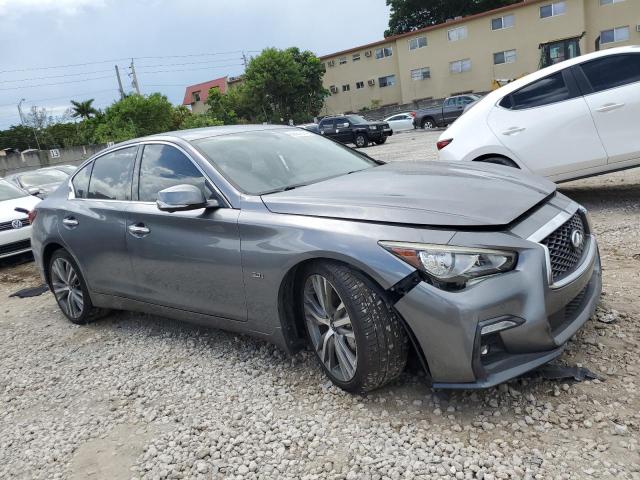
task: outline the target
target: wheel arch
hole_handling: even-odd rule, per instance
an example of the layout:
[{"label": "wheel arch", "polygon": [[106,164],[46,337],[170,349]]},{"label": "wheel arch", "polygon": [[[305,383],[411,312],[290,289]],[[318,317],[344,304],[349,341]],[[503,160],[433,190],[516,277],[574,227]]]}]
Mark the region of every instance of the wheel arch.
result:
[{"label": "wheel arch", "polygon": [[46,283],[49,284],[50,280],[50,276],[49,267],[50,261],[55,251],[62,249],[68,251],[60,242],[52,241],[46,245],[43,249],[42,254],[42,269],[45,279]]},{"label": "wheel arch", "polygon": [[478,162],[484,162],[490,158],[501,158],[506,160],[509,162],[513,163],[513,166],[519,169],[522,169],[522,166],[515,160],[507,155],[494,153],[489,153],[478,156],[471,161]]}]

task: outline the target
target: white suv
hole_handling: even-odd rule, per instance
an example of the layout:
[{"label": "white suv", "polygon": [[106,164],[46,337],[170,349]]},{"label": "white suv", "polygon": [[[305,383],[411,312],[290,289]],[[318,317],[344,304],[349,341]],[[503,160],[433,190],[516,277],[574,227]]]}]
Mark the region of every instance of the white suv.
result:
[{"label": "white suv", "polygon": [[640,166],[640,45],[610,49],[585,55],[545,68],[515,81],[489,94],[479,101],[441,135],[438,142],[439,158],[445,160],[482,161],[512,166],[544,176],[554,181],[566,181],[632,167]]}]

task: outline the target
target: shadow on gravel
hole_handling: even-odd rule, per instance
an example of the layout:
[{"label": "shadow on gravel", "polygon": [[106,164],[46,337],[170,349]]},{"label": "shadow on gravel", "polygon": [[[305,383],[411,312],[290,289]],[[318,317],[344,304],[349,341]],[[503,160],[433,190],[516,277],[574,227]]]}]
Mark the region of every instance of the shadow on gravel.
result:
[{"label": "shadow on gravel", "polygon": [[614,208],[616,209],[638,207],[640,204],[640,184],[623,184],[601,185],[561,185],[559,187],[559,191],[574,200],[584,205],[589,208]]}]

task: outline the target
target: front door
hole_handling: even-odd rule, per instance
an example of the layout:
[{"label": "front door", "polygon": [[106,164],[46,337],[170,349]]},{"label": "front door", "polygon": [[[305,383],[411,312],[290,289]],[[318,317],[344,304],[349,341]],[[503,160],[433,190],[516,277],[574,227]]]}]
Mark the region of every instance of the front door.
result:
[{"label": "front door", "polygon": [[460,116],[464,108],[464,106],[459,102],[460,98],[458,97],[453,97],[446,100],[443,106],[443,124],[446,125],[451,124],[456,119]]},{"label": "front door", "polygon": [[340,117],[335,119],[335,139],[343,143],[348,143],[353,141],[352,127],[348,119],[344,117]]},{"label": "front door", "polygon": [[336,137],[335,123],[334,119],[323,119],[319,126],[319,130],[320,134],[335,139]]},{"label": "front door", "polygon": [[573,77],[565,77],[570,73],[561,71],[535,81],[505,97],[491,112],[488,119],[488,124],[498,139],[523,163],[535,173],[549,177],[588,168],[606,165],[606,154],[597,132],[585,99],[576,91],[577,87],[571,81]]},{"label": "front door", "polygon": [[179,184],[192,184],[202,189],[207,198],[215,198],[224,204],[222,199],[187,154],[175,146],[161,143],[151,143],[143,146],[137,179],[134,183],[134,201],[128,215],[126,241],[137,284],[130,294],[135,298],[152,303],[192,312],[217,316],[242,321],[246,321],[246,304],[242,273],[238,227],[239,210],[224,207],[217,209],[200,209],[192,211],[168,213],[160,211],[156,206],[157,194],[160,190]]},{"label": "front door", "polygon": [[640,53],[633,53],[608,56],[587,62],[580,65],[592,89],[592,93],[585,96],[606,151],[609,163],[616,163],[640,158],[640,135],[638,135],[640,122]]},{"label": "front door", "polygon": [[125,243],[125,226],[126,212],[131,196],[132,177],[138,146],[132,146],[102,155],[86,166],[74,176],[72,182],[75,198],[68,201],[66,210],[60,213],[59,231],[68,250],[78,262],[90,290],[100,293],[122,295],[134,285]]}]

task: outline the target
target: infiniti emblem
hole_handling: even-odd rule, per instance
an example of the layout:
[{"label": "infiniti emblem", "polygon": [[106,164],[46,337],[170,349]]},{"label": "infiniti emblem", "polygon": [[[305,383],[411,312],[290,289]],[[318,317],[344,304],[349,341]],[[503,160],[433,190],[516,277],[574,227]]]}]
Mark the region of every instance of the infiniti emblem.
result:
[{"label": "infiniti emblem", "polygon": [[23,227],[23,224],[21,220],[15,219],[17,220],[13,220],[11,223],[13,229],[18,229]]},{"label": "infiniti emblem", "polygon": [[572,245],[574,249],[578,250],[582,248],[584,243],[584,235],[582,231],[575,229],[571,232],[571,237],[570,235]]}]

